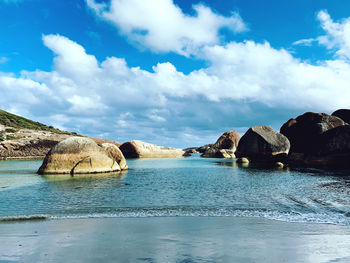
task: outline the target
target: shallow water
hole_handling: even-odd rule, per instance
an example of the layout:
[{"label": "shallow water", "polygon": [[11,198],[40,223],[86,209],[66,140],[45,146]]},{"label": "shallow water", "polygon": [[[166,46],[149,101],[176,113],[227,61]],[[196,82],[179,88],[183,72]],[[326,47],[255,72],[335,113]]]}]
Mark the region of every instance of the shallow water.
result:
[{"label": "shallow water", "polygon": [[111,175],[65,176],[40,176],[35,174],[42,160],[20,161],[0,161],[0,220],[34,219],[51,218],[128,217],[191,216],[236,216],[261,217],[292,222],[308,222],[350,225],[350,177],[346,171],[333,172],[313,169],[293,170],[279,170],[237,166],[232,160],[210,159],[192,157],[180,159],[132,159],[127,161],[130,170],[124,173]]}]

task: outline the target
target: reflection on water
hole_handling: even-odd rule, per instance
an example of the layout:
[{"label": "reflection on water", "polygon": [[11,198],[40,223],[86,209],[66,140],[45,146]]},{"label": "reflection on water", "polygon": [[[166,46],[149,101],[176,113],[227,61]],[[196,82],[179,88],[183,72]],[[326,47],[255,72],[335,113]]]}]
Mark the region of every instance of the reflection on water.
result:
[{"label": "reflection on water", "polygon": [[317,222],[325,222],[339,224],[350,224],[349,213],[350,209],[349,178],[346,171],[335,172],[313,169],[279,169],[263,167],[259,164],[250,164],[246,167],[232,160],[212,159],[192,157],[179,159],[139,159],[128,160],[129,170],[121,173],[109,174],[63,175],[51,175],[39,176],[35,174],[42,161],[0,161],[0,217],[13,217],[43,215],[55,217],[101,217],[190,216],[250,216],[271,218],[288,221]]},{"label": "reflection on water", "polygon": [[87,174],[76,174],[72,175],[68,174],[49,174],[41,175],[41,176],[49,181],[66,181],[66,180],[83,182],[84,181],[89,181],[99,179],[114,177],[119,177],[120,179],[124,178],[128,171],[126,169],[125,171],[109,173],[105,173]]}]

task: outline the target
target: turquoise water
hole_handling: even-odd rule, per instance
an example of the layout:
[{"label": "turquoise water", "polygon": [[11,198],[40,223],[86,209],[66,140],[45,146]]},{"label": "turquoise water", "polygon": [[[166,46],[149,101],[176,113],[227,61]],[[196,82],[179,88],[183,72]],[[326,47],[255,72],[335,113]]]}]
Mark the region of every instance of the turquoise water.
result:
[{"label": "turquoise water", "polygon": [[0,221],[38,217],[53,218],[126,217],[192,216],[229,216],[260,217],[295,222],[308,222],[350,225],[350,178],[346,171],[333,172],[313,169],[295,170],[279,170],[237,166],[233,161],[228,160],[192,157],[180,159],[137,159],[127,160],[130,171],[120,174],[93,176],[53,176],[45,177],[34,174],[41,164],[41,160],[19,161],[0,161]]}]

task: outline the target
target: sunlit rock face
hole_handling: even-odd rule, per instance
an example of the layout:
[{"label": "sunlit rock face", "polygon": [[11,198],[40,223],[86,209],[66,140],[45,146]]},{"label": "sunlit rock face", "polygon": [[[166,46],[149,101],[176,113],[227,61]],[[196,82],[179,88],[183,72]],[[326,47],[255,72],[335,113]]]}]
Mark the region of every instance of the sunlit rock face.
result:
[{"label": "sunlit rock face", "polygon": [[168,147],[164,147],[153,144],[148,143],[137,140],[133,140],[135,141],[126,142],[120,146],[120,149],[123,153],[126,158],[176,158],[183,157],[185,153],[185,152],[181,150]]},{"label": "sunlit rock face", "polygon": [[62,141],[52,148],[46,156],[41,167],[39,168],[38,173],[41,174],[79,174],[102,173],[114,172],[127,169],[126,161],[122,153],[118,148],[118,147],[112,144],[106,143],[99,145],[91,139],[82,137],[71,137]]},{"label": "sunlit rock face", "polygon": [[230,132],[226,132],[220,136],[216,143],[207,149],[202,155],[202,157],[213,158],[235,158],[235,152],[239,142],[241,136],[238,132],[234,131],[228,131]]}]

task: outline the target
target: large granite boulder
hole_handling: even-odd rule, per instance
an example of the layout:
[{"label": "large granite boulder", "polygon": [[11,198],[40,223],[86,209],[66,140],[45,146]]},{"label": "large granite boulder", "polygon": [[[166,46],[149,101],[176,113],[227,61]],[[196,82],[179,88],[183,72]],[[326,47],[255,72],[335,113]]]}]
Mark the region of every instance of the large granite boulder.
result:
[{"label": "large granite boulder", "polygon": [[202,157],[213,158],[235,158],[235,154],[234,154],[238,145],[240,138],[241,140],[241,135],[235,131],[230,131],[223,134],[222,134],[216,142],[201,155]]},{"label": "large granite boulder", "polygon": [[[309,166],[324,166],[328,167],[333,166],[341,167],[345,166],[350,167],[350,125],[343,125],[327,131],[320,135],[317,140],[317,144],[313,146],[312,152],[307,155],[303,156],[303,160],[296,160],[304,165]],[[291,161],[296,161],[292,155]]]},{"label": "large granite boulder", "polygon": [[281,126],[280,132],[288,138],[290,142],[291,146],[290,151],[294,153],[310,153],[317,143],[317,139],[319,135],[329,130],[339,126],[345,125],[345,122],[341,119],[335,116],[331,116],[327,114],[323,113],[316,113],[308,112],[299,116],[295,119],[291,119]]},{"label": "large granite boulder", "polygon": [[340,109],[332,113],[332,116],[335,116],[341,119],[345,122],[349,124],[350,124],[350,109]]},{"label": "large granite boulder", "polygon": [[284,159],[288,154],[290,147],[290,143],[287,137],[276,131],[268,126],[254,126],[248,130],[240,140],[237,148],[236,155],[238,158],[242,157],[246,157],[251,160],[271,160],[275,161],[277,160]]},{"label": "large granite boulder", "polygon": [[91,139],[83,137],[70,137],[60,142],[53,147],[46,156],[41,166],[38,171],[39,174],[72,174],[70,175],[79,174],[102,173],[121,171],[127,169],[125,158],[116,145],[106,143],[99,145]]},{"label": "large granite boulder", "polygon": [[137,140],[132,141],[123,143],[120,147],[120,149],[125,157],[128,158],[176,158],[183,157],[185,153],[185,152],[179,149],[176,149],[168,147],[164,147],[149,143],[144,142]]},{"label": "large granite boulder", "polygon": [[125,159],[123,154],[119,148],[113,143],[101,143],[103,144],[99,144],[108,154],[111,159],[116,160],[121,170],[125,170],[129,168],[128,167]]}]

